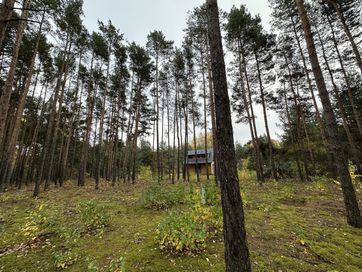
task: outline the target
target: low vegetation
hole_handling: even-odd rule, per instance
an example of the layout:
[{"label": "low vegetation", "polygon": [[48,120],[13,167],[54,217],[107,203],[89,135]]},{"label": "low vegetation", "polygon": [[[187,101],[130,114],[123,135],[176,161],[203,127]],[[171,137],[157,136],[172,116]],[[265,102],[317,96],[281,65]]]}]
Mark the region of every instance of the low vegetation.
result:
[{"label": "low vegetation", "polygon": [[[213,271],[218,272],[224,270],[223,254],[222,219],[217,188],[212,183],[202,184],[183,184],[173,185],[146,183],[133,185],[105,186],[98,192],[91,186],[75,190],[73,182],[68,181],[63,189],[53,188],[37,199],[33,199],[29,193],[30,187],[17,192],[8,192],[0,196],[1,209],[0,214],[0,272],[21,271],[26,267],[27,271],[124,271]],[[346,225],[341,190],[336,182],[322,177],[305,183],[295,181],[271,182],[261,186],[256,183],[254,175],[247,171],[240,174],[242,191],[245,200],[246,224],[254,271],[325,271],[354,272],[361,271],[362,231]],[[162,193],[172,196],[172,205],[145,205],[145,194],[148,199],[155,199],[152,193],[160,195],[156,188],[162,188]],[[362,185],[357,183],[357,192],[361,200]]]},{"label": "low vegetation", "polygon": [[142,198],[144,208],[157,209],[164,209],[172,207],[176,205],[185,203],[187,200],[186,192],[188,188],[183,184],[170,187],[166,187],[162,184],[155,184],[151,184],[146,186],[143,191]]}]

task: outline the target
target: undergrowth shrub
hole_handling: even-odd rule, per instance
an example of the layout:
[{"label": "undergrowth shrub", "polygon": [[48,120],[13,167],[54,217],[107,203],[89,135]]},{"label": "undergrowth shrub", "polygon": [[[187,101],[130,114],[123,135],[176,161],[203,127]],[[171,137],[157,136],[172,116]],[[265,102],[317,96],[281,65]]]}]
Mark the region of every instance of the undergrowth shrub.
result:
[{"label": "undergrowth shrub", "polygon": [[220,206],[212,206],[194,205],[191,210],[190,213],[191,216],[194,221],[204,226],[204,227],[208,234],[208,236],[213,236],[221,232],[223,228],[222,211]]},{"label": "undergrowth shrub", "polygon": [[139,173],[139,177],[138,175],[139,180],[147,182],[152,181],[153,179],[152,171],[150,167],[148,166],[140,166],[140,168],[138,172]]},{"label": "undergrowth shrub", "polygon": [[205,249],[206,245],[207,232],[204,225],[196,221],[187,213],[171,212],[159,225],[157,231],[160,249],[169,251],[174,252],[192,252],[196,253],[201,251]]},{"label": "undergrowth shrub", "polygon": [[220,194],[220,190],[216,185],[214,182],[209,182],[205,184],[206,198],[206,205],[213,206],[219,206],[221,202]]},{"label": "undergrowth shrub", "polygon": [[109,224],[110,218],[108,214],[106,212],[104,206],[94,201],[83,201],[85,202],[80,202],[78,206],[78,211],[80,215],[81,220],[84,225],[84,230],[89,232],[93,232],[94,230],[97,234],[101,235],[104,233],[105,227]]},{"label": "undergrowth shrub", "polygon": [[57,226],[59,222],[58,215],[58,211],[52,207],[48,206],[43,203],[41,203],[34,209],[30,211],[26,219],[26,223],[22,230],[25,237],[33,239],[43,234],[49,233],[54,231],[55,227]]},{"label": "undergrowth shrub", "polygon": [[350,160],[349,165],[349,170],[351,177],[353,183],[357,184],[358,182],[362,182],[362,174],[360,173],[358,173],[357,168]]},{"label": "undergrowth shrub", "polygon": [[223,223],[222,218],[222,211],[220,205],[220,195],[218,190],[213,184],[207,184],[200,188],[191,187],[188,196],[189,209],[185,212],[172,212],[159,224],[157,232],[160,249],[179,253],[183,252],[194,253],[199,253],[205,249],[207,239],[212,237],[222,232]]},{"label": "undergrowth shrub", "polygon": [[220,192],[218,187],[214,184],[209,182],[201,186],[201,188],[194,188],[191,195],[192,203],[191,201],[190,215],[195,221],[204,226],[208,233],[214,235],[221,231],[222,231],[222,212],[220,204]]},{"label": "undergrowth shrub", "polygon": [[144,208],[159,209],[166,209],[178,204],[182,204],[186,202],[187,190],[184,185],[174,185],[170,186],[158,184],[149,184],[144,190],[142,196],[142,200]]},{"label": "undergrowth shrub", "polygon": [[54,253],[53,256],[55,267],[58,269],[65,269],[78,261],[81,257],[79,251],[81,240],[81,235],[80,230],[77,229],[73,230],[69,230],[65,228],[60,232],[60,238],[62,242],[61,248]]},{"label": "undergrowth shrub", "polygon": [[245,169],[243,170],[239,170],[238,173],[240,180],[247,181],[255,181],[256,177],[256,172],[251,170]]}]

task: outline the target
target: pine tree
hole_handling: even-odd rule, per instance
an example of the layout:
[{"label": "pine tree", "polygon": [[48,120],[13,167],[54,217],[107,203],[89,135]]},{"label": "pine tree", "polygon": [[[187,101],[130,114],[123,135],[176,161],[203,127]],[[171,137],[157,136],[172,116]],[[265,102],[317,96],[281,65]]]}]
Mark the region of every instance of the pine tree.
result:
[{"label": "pine tree", "polygon": [[333,150],[337,168],[341,183],[347,215],[347,221],[351,226],[361,228],[362,226],[362,218],[359,209],[355,191],[351,179],[348,169],[348,165],[339,142],[337,133],[338,129],[334,113],[332,107],[322,71],[319,62],[310,23],[304,4],[304,0],[295,0],[307,43],[309,55],[320,96],[326,117],[327,129]]},{"label": "pine tree", "polygon": [[220,181],[224,228],[225,257],[226,271],[251,271],[251,267],[245,229],[243,206],[240,194],[239,182],[235,152],[229,99],[228,94],[226,75],[219,19],[217,0],[207,0],[209,40],[212,64],[213,80],[215,91],[215,101],[217,129],[216,135],[218,144],[216,151],[216,155],[218,158],[218,177]]}]

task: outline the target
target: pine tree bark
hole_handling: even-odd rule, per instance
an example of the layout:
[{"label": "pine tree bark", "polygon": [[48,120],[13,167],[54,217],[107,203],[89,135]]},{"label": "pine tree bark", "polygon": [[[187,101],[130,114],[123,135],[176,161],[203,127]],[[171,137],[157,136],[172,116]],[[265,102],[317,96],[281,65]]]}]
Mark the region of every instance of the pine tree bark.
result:
[{"label": "pine tree bark", "polygon": [[94,83],[93,76],[94,54],[95,54],[93,51],[91,61],[90,75],[88,87],[87,107],[86,126],[86,131],[84,132],[84,136],[81,148],[80,159],[79,171],[78,178],[78,186],[85,186],[85,178],[88,159],[88,149],[91,130],[93,115],[94,101],[94,93],[93,89],[95,88]]},{"label": "pine tree bark", "polygon": [[[96,160],[96,164],[95,183],[95,189],[98,190],[99,188],[100,179],[101,173],[101,161],[104,156],[103,145],[104,122],[106,110],[105,108],[106,106],[106,100],[108,93],[108,85],[110,69],[110,60],[108,60],[107,67],[106,78],[106,82],[102,100],[102,107],[100,117],[100,121],[98,137],[98,144]],[[109,51],[110,53],[110,48]]]},{"label": "pine tree bark", "polygon": [[332,178],[337,178],[337,174],[335,170],[333,154],[330,153],[330,149],[328,146],[327,135],[324,123],[322,118],[320,112],[317,102],[312,84],[312,80],[309,73],[307,65],[307,61],[303,51],[300,39],[298,33],[296,23],[290,10],[289,11],[289,15],[293,27],[293,31],[298,47],[302,61],[303,65],[304,72],[306,76],[309,91],[310,91],[314,108],[315,110],[315,114],[318,125],[320,132],[323,145],[325,148],[327,153],[328,165],[329,171]]},{"label": "pine tree bark", "polygon": [[[45,87],[44,95],[42,99],[40,97],[36,108],[38,113],[39,107],[40,109],[40,113],[38,118],[37,119],[35,127],[31,135],[30,145],[29,147],[30,151],[25,160],[24,165],[25,168],[22,177],[22,182],[28,183],[29,179],[31,180],[29,173],[33,170],[31,168],[29,172],[30,164],[34,163],[36,155],[37,146],[36,144],[38,137],[39,130],[41,121],[44,115],[44,113],[46,109],[46,104],[45,100],[47,93],[48,87],[48,83],[46,83],[44,89]],[[40,105],[41,102],[41,107]]]},{"label": "pine tree bark", "polygon": [[287,119],[289,131],[289,137],[291,141],[293,151],[295,160],[296,161],[298,173],[301,180],[305,179],[304,178],[301,167],[300,161],[296,148],[295,141],[293,133],[292,125],[289,107],[288,103],[287,94],[285,86],[285,82],[283,85],[284,89],[284,93],[283,94],[284,98],[284,102],[286,111]]},{"label": "pine tree bark", "polygon": [[15,2],[15,0],[3,0],[2,3],[0,10],[0,53],[2,50],[2,45],[5,37],[6,31],[9,21],[11,18],[13,13],[13,9]]},{"label": "pine tree bark", "polygon": [[338,139],[338,127],[331,103],[318,58],[309,19],[305,8],[303,0],[295,0],[307,44],[310,59],[313,71],[326,117],[327,129],[331,141],[330,145],[333,150],[342,189],[346,211],[348,224],[357,228],[362,228],[362,220],[354,187],[349,173],[347,160],[346,160],[339,140]]},{"label": "pine tree bark", "polygon": [[[54,115],[54,126],[52,134],[52,137],[47,160],[48,162],[48,169],[45,179],[44,190],[47,190],[49,187],[50,181],[52,178],[52,173],[56,173],[54,165],[55,155],[59,130],[60,120],[62,108],[65,92],[65,85],[67,80],[68,72],[68,62],[70,57],[71,47],[72,45],[70,41],[69,46],[70,47],[65,49],[65,53],[64,64],[62,64],[62,70],[58,79],[59,80],[56,85],[57,90],[55,91],[58,93],[60,87],[60,92],[58,104],[59,104],[57,111],[56,100],[52,110],[51,115]],[[55,184],[56,184],[58,178],[54,178]]]},{"label": "pine tree bark", "polygon": [[[171,163],[171,138],[170,133],[171,133],[170,114],[170,94],[169,89],[167,89],[166,98],[167,117],[167,135],[168,147],[167,151],[168,155],[167,160],[168,178],[169,180],[173,179],[173,174],[174,176],[173,169],[173,158],[172,161]],[[171,165],[172,163],[172,168],[171,170]],[[174,153],[174,147],[172,150],[173,150]],[[172,176],[171,178],[171,174],[172,172]],[[173,157],[173,153],[172,156]]]},{"label": "pine tree bark", "polygon": [[[60,87],[56,85],[54,92],[52,100],[52,105],[50,110],[51,112],[49,117],[49,121],[47,127],[47,131],[43,147],[42,154],[41,162],[39,167],[38,176],[35,182],[33,194],[33,197],[38,197],[40,192],[40,187],[43,181],[45,176],[44,172],[46,171],[45,167],[47,162],[49,162],[51,143],[52,145],[52,134],[53,128],[55,121],[55,112],[57,101],[58,103]],[[64,51],[62,59],[62,65],[61,65],[57,82],[57,85],[60,84],[61,80],[65,67],[66,54]],[[69,44],[69,35],[67,35],[65,48],[68,48]]]},{"label": "pine tree bark", "polygon": [[[176,158],[177,168],[177,181],[181,180],[180,179],[180,152],[181,144],[180,140],[179,123],[179,84],[177,79],[176,81],[176,85],[175,104],[175,122],[174,133],[176,134],[177,138],[177,154]],[[174,184],[174,180],[173,178],[173,182]]]},{"label": "pine tree bark", "polygon": [[34,72],[34,67],[38,51],[44,17],[44,13],[37,35],[37,37],[33,51],[33,55],[30,62],[28,74],[24,84],[22,92],[18,103],[13,125],[9,132],[9,138],[6,146],[4,150],[3,158],[2,167],[6,167],[8,170],[3,177],[6,179],[2,181],[6,188],[12,175],[12,171],[14,168],[15,158],[16,154],[15,150],[17,141],[19,136],[21,125],[21,120],[25,106],[26,98],[27,98],[33,76]]},{"label": "pine tree bark", "polygon": [[[82,51],[79,56],[78,69],[77,77],[76,81],[76,85],[75,89],[76,91],[72,104],[72,110],[70,120],[69,128],[67,131],[66,136],[65,145],[62,158],[61,157],[61,161],[59,173],[59,186],[63,186],[65,180],[67,175],[67,167],[68,163],[69,151],[72,139],[74,133],[78,127],[80,107],[80,105],[78,110],[77,107],[79,97],[80,81],[80,70],[82,59],[82,53],[83,55]],[[82,95],[81,93],[80,98]],[[74,145],[76,144],[75,142]]]},{"label": "pine tree bark", "polygon": [[260,144],[258,135],[257,131],[255,114],[254,113],[254,109],[253,105],[252,96],[249,78],[246,61],[245,54],[242,53],[244,48],[240,47],[240,50],[242,58],[242,65],[244,69],[244,73],[245,77],[246,87],[248,102],[250,109],[251,118],[252,124],[252,128],[254,131],[256,152],[257,156],[257,163],[259,164],[260,178],[259,182],[263,183],[264,181],[263,157],[260,148]]},{"label": "pine tree bark", "polygon": [[[192,105],[192,109],[193,133],[194,148],[196,155],[196,159],[195,170],[198,184],[200,181],[200,177],[198,161],[197,146],[196,129],[196,116],[195,118],[196,113],[195,102],[193,98]],[[207,154],[207,153],[208,152],[204,153]]]},{"label": "pine tree bark", "polygon": [[357,147],[354,139],[351,132],[350,128],[348,124],[348,120],[344,104],[341,98],[340,93],[334,78],[334,75],[329,64],[328,59],[326,53],[325,47],[323,43],[320,35],[318,31],[317,32],[318,38],[320,42],[321,48],[326,67],[330,76],[330,77],[337,103],[340,113],[342,120],[343,127],[347,136],[348,143],[349,143],[353,159],[357,167],[357,172],[362,175],[362,166],[360,158],[362,157]]},{"label": "pine tree bark", "polygon": [[126,137],[122,161],[123,165],[122,170],[122,176],[124,180],[124,183],[126,183],[127,177],[127,172],[129,168],[129,164],[130,160],[129,155],[129,145],[131,141],[131,134],[133,123],[132,110],[133,106],[134,86],[134,79],[135,75],[134,71],[132,74],[131,85],[131,90],[129,96],[129,105],[128,110],[129,114],[127,128]]},{"label": "pine tree bark", "polygon": [[[201,66],[202,82],[203,94],[204,114],[204,137],[205,145],[204,143],[205,155],[206,155],[205,158],[208,165],[209,159],[208,146],[208,136],[207,127],[208,123],[207,120],[207,100],[206,81],[205,74],[204,59],[204,55],[202,51],[200,52],[201,58]],[[210,179],[209,168],[207,165],[206,170],[207,181],[208,180]]]},{"label": "pine tree bark", "polygon": [[278,180],[278,175],[276,169],[274,156],[273,147],[272,141],[270,133],[269,124],[267,114],[267,109],[265,100],[265,96],[264,89],[261,76],[260,64],[259,63],[258,53],[256,52],[254,53],[257,66],[258,77],[260,89],[260,95],[262,103],[263,112],[264,118],[264,122],[268,140],[269,157],[271,165],[273,177],[276,180]]},{"label": "pine tree bark", "polygon": [[31,3],[31,0],[25,0],[23,6],[24,9],[20,17],[21,21],[19,23],[16,36],[14,47],[12,53],[12,57],[9,69],[6,80],[4,86],[3,92],[1,93],[0,100],[0,148],[4,145],[5,132],[8,113],[10,102],[11,94],[13,89],[15,73],[17,62],[18,62],[19,52],[23,37],[26,29],[27,23],[26,19],[28,18],[29,13],[28,9]]},{"label": "pine tree bark", "polygon": [[208,28],[214,88],[217,127],[216,134],[218,146],[216,151],[216,155],[218,159],[218,171],[221,189],[223,217],[224,223],[225,264],[227,272],[247,272],[251,271],[251,265],[249,257],[249,251],[247,243],[244,216],[243,205],[240,193],[239,180],[237,170],[237,164],[234,145],[233,132],[229,99],[223,51],[217,0],[206,0],[208,16]]},{"label": "pine tree bark", "polygon": [[[294,144],[295,156],[297,157],[298,165],[298,169],[299,175],[302,181],[305,181],[305,176],[302,171],[300,167],[300,154],[303,149],[301,145],[301,141],[302,141],[300,133],[300,121],[299,116],[300,118],[299,110],[299,106],[297,102],[295,88],[294,90],[294,85],[292,77],[292,71],[287,57],[285,53],[284,52],[284,57],[285,61],[288,71],[288,75],[290,86],[292,92],[295,109],[296,113],[297,113],[296,120],[296,143],[298,147],[296,149]],[[290,113],[289,114],[289,119],[291,123]],[[293,134],[293,132],[291,129],[291,133]],[[307,172],[304,174],[308,175]],[[292,126],[289,127],[292,129]],[[304,166],[305,168],[305,163]]]},{"label": "pine tree bark", "polygon": [[137,151],[137,147],[139,132],[140,114],[140,105],[137,105],[136,113],[135,128],[133,143],[132,150],[132,183],[135,183],[136,179],[136,169]]},{"label": "pine tree bark", "polygon": [[160,146],[159,127],[159,117],[160,113],[159,104],[159,62],[159,55],[157,51],[156,56],[156,146],[157,166],[157,175],[159,182],[161,179],[161,175],[160,152]]},{"label": "pine tree bark", "polygon": [[[212,72],[210,52],[209,44],[207,43],[206,42],[207,57],[208,77],[209,97],[209,104],[211,116],[212,134],[213,136],[212,141],[213,139],[213,143],[214,155],[215,153],[217,148],[216,129],[215,107],[214,90],[213,82],[212,77],[213,77]],[[219,186],[218,176],[217,169],[217,159],[215,155],[214,158],[214,175],[215,181],[217,186]]]},{"label": "pine tree bark", "polygon": [[249,104],[246,91],[244,75],[243,68],[243,64],[241,58],[241,51],[240,41],[238,41],[238,59],[239,73],[241,81],[242,98],[245,106],[245,112],[246,110],[249,125],[252,141],[253,146],[256,160],[256,166],[257,180],[262,183],[263,179],[262,166],[260,160],[260,156],[259,147],[254,132],[253,120],[254,116],[252,116],[250,111]]}]

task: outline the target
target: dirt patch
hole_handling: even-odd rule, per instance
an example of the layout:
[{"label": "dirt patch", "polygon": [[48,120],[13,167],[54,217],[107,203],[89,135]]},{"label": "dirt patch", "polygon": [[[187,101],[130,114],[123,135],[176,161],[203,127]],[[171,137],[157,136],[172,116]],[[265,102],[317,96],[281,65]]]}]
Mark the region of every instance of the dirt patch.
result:
[{"label": "dirt patch", "polygon": [[42,245],[48,241],[55,234],[53,233],[47,233],[39,236],[35,238],[22,243],[0,249],[0,257],[10,254],[20,252],[26,252]]},{"label": "dirt patch", "polygon": [[280,200],[281,201],[279,202],[285,205],[300,207],[301,206],[305,206],[306,204],[306,199],[302,198],[287,198]]}]

